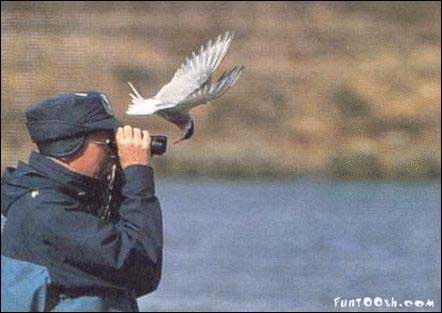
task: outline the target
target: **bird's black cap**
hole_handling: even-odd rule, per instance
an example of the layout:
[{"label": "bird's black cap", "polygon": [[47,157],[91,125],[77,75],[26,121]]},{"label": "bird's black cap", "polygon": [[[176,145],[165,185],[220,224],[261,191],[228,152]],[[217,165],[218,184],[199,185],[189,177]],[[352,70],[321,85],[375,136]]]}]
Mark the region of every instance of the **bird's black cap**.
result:
[{"label": "bird's black cap", "polygon": [[122,125],[115,117],[110,103],[107,97],[104,93],[93,91],[82,93],[63,93],[34,105],[29,108],[26,113],[27,125],[32,141],[36,143],[41,153],[45,155],[56,157],[63,157],[71,155],[77,152],[83,145],[86,135],[93,132],[101,130],[114,130]]}]

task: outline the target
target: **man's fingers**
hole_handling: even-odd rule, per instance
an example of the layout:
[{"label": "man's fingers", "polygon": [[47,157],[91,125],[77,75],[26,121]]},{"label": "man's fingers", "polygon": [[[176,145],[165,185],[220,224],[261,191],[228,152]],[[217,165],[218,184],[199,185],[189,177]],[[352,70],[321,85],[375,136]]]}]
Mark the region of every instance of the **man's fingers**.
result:
[{"label": "man's fingers", "polygon": [[122,127],[119,127],[117,130],[115,137],[117,142],[119,142],[123,140],[124,138],[124,132]]},{"label": "man's fingers", "polygon": [[150,149],[151,139],[150,135],[148,131],[137,128],[133,128],[128,125],[121,128],[119,128],[116,135],[117,139],[118,153],[120,161],[122,168],[124,169],[131,165],[143,165],[148,166],[150,161],[151,157]]},{"label": "man's fingers", "polygon": [[125,126],[124,127],[124,137],[127,142],[132,142],[133,136],[133,131],[131,126],[127,125]]},{"label": "man's fingers", "polygon": [[149,149],[151,144],[151,139],[150,134],[147,130],[143,130],[143,138],[142,145],[144,149]]},{"label": "man's fingers", "polygon": [[138,128],[133,128],[127,124],[126,126],[118,128],[116,134],[116,138],[117,142],[128,145],[133,144],[144,149],[149,149],[151,144],[151,140],[150,133],[146,130],[142,130]]},{"label": "man's fingers", "polygon": [[133,129],[134,141],[135,145],[140,146],[142,146],[142,134],[140,129],[139,128],[135,128]]}]

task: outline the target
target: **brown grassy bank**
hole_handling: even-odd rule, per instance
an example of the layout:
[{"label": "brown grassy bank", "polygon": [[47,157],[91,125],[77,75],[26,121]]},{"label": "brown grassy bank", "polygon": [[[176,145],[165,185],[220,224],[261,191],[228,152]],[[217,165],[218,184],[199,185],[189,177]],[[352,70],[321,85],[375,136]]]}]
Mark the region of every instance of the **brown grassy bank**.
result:
[{"label": "brown grassy bank", "polygon": [[27,106],[61,91],[101,90],[109,95],[119,116],[125,122],[174,137],[178,135],[177,129],[156,117],[132,118],[123,115],[129,99],[126,81],[130,80],[148,95],[152,95],[167,81],[192,49],[226,30],[236,30],[237,36],[222,69],[238,64],[246,65],[246,69],[238,84],[222,98],[208,106],[194,109],[197,130],[192,140],[171,148],[166,156],[155,161],[161,175],[182,174],[237,177],[316,175],[356,179],[431,179],[440,177],[441,33],[441,6],[438,2],[390,3],[349,2],[345,3],[248,3],[244,2],[190,3],[160,2],[56,3],[2,2],[1,104],[2,168],[15,164],[17,158],[24,159],[31,148],[22,116]]}]

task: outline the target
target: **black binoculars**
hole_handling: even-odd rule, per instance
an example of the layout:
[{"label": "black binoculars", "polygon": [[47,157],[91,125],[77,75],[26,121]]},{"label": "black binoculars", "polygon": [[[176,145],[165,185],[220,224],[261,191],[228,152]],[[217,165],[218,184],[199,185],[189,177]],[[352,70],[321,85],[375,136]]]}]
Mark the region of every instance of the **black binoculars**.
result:
[{"label": "black binoculars", "polygon": [[[167,142],[168,140],[166,136],[158,135],[153,135],[155,136],[151,136],[151,154],[154,155],[160,155],[164,154],[167,150]],[[115,141],[107,140],[106,139],[106,143],[109,147],[113,151],[117,152],[117,149]],[[113,155],[113,158],[118,158],[118,156],[115,152],[115,155]]]},{"label": "black binoculars", "polygon": [[167,150],[167,138],[166,136],[158,135],[153,135],[155,136],[151,136],[151,154],[154,155],[160,155],[164,154]]}]

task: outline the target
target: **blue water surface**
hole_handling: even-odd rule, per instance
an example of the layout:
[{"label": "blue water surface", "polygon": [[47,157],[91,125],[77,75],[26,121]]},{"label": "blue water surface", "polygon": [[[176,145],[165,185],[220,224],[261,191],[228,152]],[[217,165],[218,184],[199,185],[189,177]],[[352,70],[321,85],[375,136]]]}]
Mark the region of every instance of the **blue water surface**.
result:
[{"label": "blue water surface", "polygon": [[300,181],[268,182],[264,183],[196,180],[158,180],[157,193],[163,207],[165,240],[164,267],[161,285],[156,292],[139,300],[142,311],[237,311],[342,310],[334,306],[334,298],[382,297],[403,300],[434,299],[435,309],[440,309],[441,247],[441,203],[440,183],[357,183]]}]

